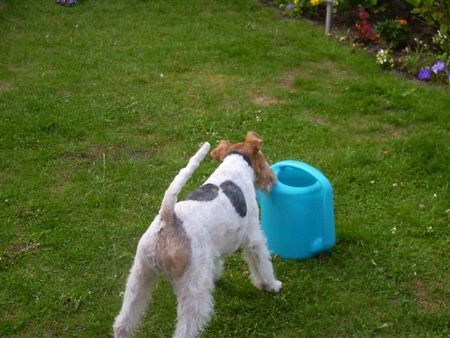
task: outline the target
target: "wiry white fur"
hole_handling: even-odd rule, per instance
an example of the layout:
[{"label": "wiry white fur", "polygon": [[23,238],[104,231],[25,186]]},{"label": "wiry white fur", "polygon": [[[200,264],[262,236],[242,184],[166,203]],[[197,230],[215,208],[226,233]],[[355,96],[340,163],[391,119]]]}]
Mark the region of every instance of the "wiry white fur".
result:
[{"label": "wiry white fur", "polygon": [[166,191],[162,202],[161,207],[159,214],[161,215],[164,210],[174,210],[175,205],[177,200],[177,196],[188,180],[192,176],[193,172],[197,169],[201,162],[206,156],[210,148],[210,144],[206,141],[193,157],[191,157],[186,167],[181,169]]},{"label": "wiry white fur", "polygon": [[[213,311],[213,300],[212,293],[214,286],[214,281],[218,279],[223,269],[222,263],[225,258],[241,247],[250,270],[252,283],[258,288],[277,293],[283,285],[275,278],[266,241],[259,224],[259,213],[255,194],[253,170],[238,153],[227,156],[205,183],[212,183],[218,186],[229,179],[240,187],[244,195],[247,207],[246,217],[240,217],[222,190],[214,200],[206,202],[188,200],[175,203],[177,194],[192,173],[188,170],[179,174],[166,192],[161,210],[174,205],[175,214],[182,222],[182,227],[190,240],[192,255],[189,266],[181,277],[169,276],[177,297],[177,325],[173,338],[192,338],[198,336],[210,318]],[[159,232],[165,226],[158,214],[139,242],[135,259],[127,283],[122,308],[114,323],[115,337],[130,337],[138,326],[139,321],[150,299],[151,291],[161,270],[155,250]],[[188,167],[194,170],[207,151],[204,145],[189,163]]]}]

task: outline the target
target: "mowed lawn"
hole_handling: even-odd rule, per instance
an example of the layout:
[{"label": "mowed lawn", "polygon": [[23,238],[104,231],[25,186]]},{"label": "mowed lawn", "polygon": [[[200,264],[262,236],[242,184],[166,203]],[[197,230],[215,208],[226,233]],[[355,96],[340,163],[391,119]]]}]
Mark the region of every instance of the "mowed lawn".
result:
[{"label": "mowed lawn", "polygon": [[[159,208],[160,201],[171,180],[204,140],[214,145],[222,138],[240,142],[248,130],[257,131],[264,139],[264,152],[272,163],[285,159],[304,161],[320,169],[333,182],[337,243],[331,252],[305,261],[288,261],[274,256],[274,267],[284,289],[277,295],[259,292],[250,284],[247,268],[239,253],[229,258],[223,278],[217,284],[215,313],[203,337],[442,337],[450,335],[450,191],[450,90],[429,86],[379,69],[374,59],[324,37],[322,28],[303,21],[283,19],[278,11],[255,0],[120,0],[82,0],[73,8],[58,7],[53,0],[0,0],[0,337],[111,337],[113,320],[120,308],[123,289],[138,241]],[[161,280],[138,337],[171,337],[175,323],[175,298],[167,281]],[[204,161],[179,198],[201,184],[217,165],[210,158]]]}]

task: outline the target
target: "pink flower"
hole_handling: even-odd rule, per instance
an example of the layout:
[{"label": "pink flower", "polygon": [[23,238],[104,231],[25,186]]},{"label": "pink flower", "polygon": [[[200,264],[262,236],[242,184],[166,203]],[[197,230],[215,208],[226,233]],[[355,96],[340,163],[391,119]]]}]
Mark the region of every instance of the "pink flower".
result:
[{"label": "pink flower", "polygon": [[369,16],[369,15],[362,6],[361,8],[360,6],[359,11],[358,15],[361,20],[365,20],[370,17]]}]

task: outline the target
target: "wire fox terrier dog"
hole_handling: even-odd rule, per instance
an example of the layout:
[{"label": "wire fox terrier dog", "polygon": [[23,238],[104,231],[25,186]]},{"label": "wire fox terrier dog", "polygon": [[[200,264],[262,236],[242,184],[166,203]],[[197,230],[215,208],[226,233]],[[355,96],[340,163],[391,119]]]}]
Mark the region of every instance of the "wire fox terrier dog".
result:
[{"label": "wire fox terrier dog", "polygon": [[212,158],[222,163],[218,167],[202,186],[177,203],[177,196],[183,187],[209,151],[210,145],[206,142],[189,161],[188,165],[179,172],[165,193],[159,213],[139,241],[135,258],[126,285],[122,308],[113,325],[115,337],[129,337],[133,335],[148,304],[159,274],[164,273],[170,280],[177,298],[177,323],[174,337],[179,338],[197,337],[206,325],[213,311],[213,290],[215,281],[219,279],[223,269],[223,259],[241,248],[249,268],[252,282],[259,289],[277,293],[283,284],[275,277],[265,237],[260,227],[258,206],[256,201],[255,186],[269,192],[276,179],[261,151],[262,140],[255,132],[249,132],[244,142],[235,144],[223,139],[211,153]]}]

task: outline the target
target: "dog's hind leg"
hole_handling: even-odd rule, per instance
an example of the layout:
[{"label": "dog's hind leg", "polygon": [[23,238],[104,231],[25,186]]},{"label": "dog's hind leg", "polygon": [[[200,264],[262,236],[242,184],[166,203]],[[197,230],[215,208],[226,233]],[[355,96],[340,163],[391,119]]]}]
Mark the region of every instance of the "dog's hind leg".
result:
[{"label": "dog's hind leg", "polygon": [[177,280],[174,284],[178,303],[177,308],[177,326],[173,338],[193,338],[198,336],[202,331],[208,322],[213,311],[213,292],[214,284],[213,280],[214,276],[213,270],[214,268],[213,264],[207,264],[203,262],[201,265],[201,271],[188,270],[183,277]]},{"label": "dog's hind leg", "polygon": [[115,338],[122,338],[131,337],[139,325],[140,320],[151,298],[152,291],[156,284],[158,275],[157,271],[149,266],[138,249],[138,253],[136,256],[127,281],[124,295],[122,308],[113,325]]},{"label": "dog's hind leg", "polygon": [[281,289],[282,283],[275,278],[270,254],[266,245],[266,240],[258,224],[253,226],[247,234],[247,239],[244,241],[243,248],[244,257],[249,267],[252,281],[257,288],[272,292],[277,292]]}]

